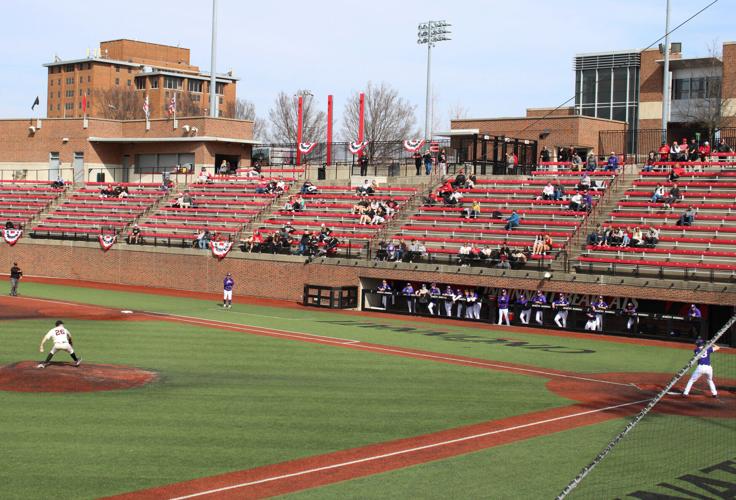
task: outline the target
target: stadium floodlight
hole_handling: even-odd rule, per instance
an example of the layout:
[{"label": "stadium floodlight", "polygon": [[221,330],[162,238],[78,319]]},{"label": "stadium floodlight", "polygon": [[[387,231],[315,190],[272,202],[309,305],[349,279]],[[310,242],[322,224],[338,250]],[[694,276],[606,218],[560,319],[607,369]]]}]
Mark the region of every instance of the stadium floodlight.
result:
[{"label": "stadium floodlight", "polygon": [[452,26],[443,19],[438,21],[428,21],[419,24],[417,34],[417,44],[422,45],[427,44],[427,68],[426,91],[425,116],[425,127],[424,131],[425,139],[431,140],[430,119],[430,111],[431,101],[430,97],[431,87],[431,50],[437,43],[451,40],[448,35],[452,32],[448,29]]}]

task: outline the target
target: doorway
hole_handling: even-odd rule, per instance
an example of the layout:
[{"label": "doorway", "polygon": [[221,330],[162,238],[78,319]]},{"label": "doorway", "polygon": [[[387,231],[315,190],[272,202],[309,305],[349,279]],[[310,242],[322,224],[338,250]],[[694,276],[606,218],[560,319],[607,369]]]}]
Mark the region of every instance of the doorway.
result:
[{"label": "doorway", "polygon": [[48,180],[54,181],[58,178],[60,169],[60,157],[59,152],[49,152],[49,165]]},{"label": "doorway", "polygon": [[75,184],[84,182],[85,177],[84,172],[84,152],[75,152],[73,158],[73,163],[72,165],[74,174],[74,182]]},{"label": "doorway", "polygon": [[[228,174],[232,174],[236,173],[239,163],[241,157],[238,155],[229,155],[215,154],[215,170],[217,173]],[[227,172],[221,172],[221,168],[223,161],[227,162],[228,168]]]}]

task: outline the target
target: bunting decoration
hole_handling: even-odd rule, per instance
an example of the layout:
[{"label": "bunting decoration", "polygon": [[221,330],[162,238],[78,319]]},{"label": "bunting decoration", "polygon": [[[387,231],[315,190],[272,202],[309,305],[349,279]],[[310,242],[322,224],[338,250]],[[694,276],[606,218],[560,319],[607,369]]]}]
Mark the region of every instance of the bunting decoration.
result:
[{"label": "bunting decoration", "polygon": [[308,154],[315,148],[317,143],[311,143],[301,142],[303,143],[299,143],[299,149],[300,153],[304,155]]},{"label": "bunting decoration", "polygon": [[143,104],[142,108],[146,119],[148,120],[150,115],[149,98],[147,94],[144,98]]},{"label": "bunting decoration", "polygon": [[103,251],[107,251],[115,244],[117,237],[115,234],[100,234],[98,238],[101,247]]},{"label": "bunting decoration", "polygon": [[408,139],[403,141],[403,146],[406,151],[413,153],[419,150],[423,147],[426,142],[424,139]]},{"label": "bunting decoration", "polygon": [[233,241],[210,241],[210,247],[214,256],[221,260],[228,254],[231,249],[233,245]]},{"label": "bunting decoration", "polygon": [[355,141],[357,142],[351,142],[349,145],[349,150],[353,155],[357,155],[361,153],[364,148],[368,145],[368,141],[359,142]]},{"label": "bunting decoration", "polygon": [[3,238],[8,244],[12,246],[19,240],[22,235],[22,229],[6,228],[3,231]]}]

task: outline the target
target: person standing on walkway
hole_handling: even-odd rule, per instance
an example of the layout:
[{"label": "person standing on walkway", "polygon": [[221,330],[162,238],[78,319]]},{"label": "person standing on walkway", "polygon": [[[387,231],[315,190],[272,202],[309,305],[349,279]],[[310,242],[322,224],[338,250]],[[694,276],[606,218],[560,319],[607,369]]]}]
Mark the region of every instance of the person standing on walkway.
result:
[{"label": "person standing on walkway", "polygon": [[11,285],[10,292],[10,296],[18,296],[18,285],[19,281],[22,277],[23,274],[21,270],[18,266],[17,262],[14,262],[10,270],[10,281]]}]

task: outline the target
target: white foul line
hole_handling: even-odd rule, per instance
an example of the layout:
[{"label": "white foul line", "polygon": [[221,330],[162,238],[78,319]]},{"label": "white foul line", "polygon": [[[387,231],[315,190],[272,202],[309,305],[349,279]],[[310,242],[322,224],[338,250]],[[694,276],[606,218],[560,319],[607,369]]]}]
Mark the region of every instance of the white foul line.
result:
[{"label": "white foul line", "polygon": [[360,344],[361,349],[409,355],[420,358],[450,361],[485,367],[536,374],[544,376],[577,380],[629,387],[637,387],[630,383],[624,383],[566,374],[561,374],[534,369],[503,365],[494,363],[412,351],[371,345],[362,343],[362,341],[325,336],[315,334],[285,330],[278,330],[265,327],[220,321],[181,315],[158,313],[144,313],[155,316],[181,319],[192,323],[213,326],[220,325],[250,333],[260,333],[303,340],[320,340],[328,343],[340,345],[353,345]]},{"label": "white foul line", "polygon": [[543,420],[463,437],[383,454],[305,470],[238,484],[223,487],[182,496],[169,498],[172,500],[183,500],[261,484],[305,475],[332,469],[336,469],[358,464],[411,453],[428,449],[440,447],[471,440],[553,422],[601,412],[644,403],[651,399],[637,401],[611,406]]}]

